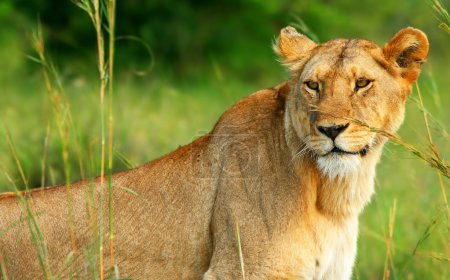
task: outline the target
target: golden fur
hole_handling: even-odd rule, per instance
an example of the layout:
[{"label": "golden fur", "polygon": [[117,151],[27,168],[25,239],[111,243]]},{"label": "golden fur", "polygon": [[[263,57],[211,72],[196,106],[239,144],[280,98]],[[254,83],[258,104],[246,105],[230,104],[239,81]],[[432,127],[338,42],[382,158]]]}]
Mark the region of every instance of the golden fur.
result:
[{"label": "golden fur", "polygon": [[[239,102],[223,114],[211,132],[188,145],[140,167],[112,175],[113,187],[115,259],[121,278],[147,279],[241,279],[241,267],[235,231],[238,224],[246,279],[350,279],[355,256],[359,214],[374,192],[375,167],[386,139],[368,127],[395,132],[403,120],[405,101],[413,83],[418,77],[421,63],[426,59],[428,44],[426,37],[421,31],[411,28],[402,29],[382,50],[372,42],[356,39],[337,39],[318,45],[288,26],[282,30],[275,48],[292,74],[290,80],[275,87],[257,92]],[[43,274],[30,235],[24,207],[14,195],[0,195],[0,254],[9,277],[15,279],[41,279]],[[55,187],[26,194],[43,234],[52,276],[67,278],[71,268],[65,261],[71,250],[66,191],[64,187]],[[79,182],[72,185],[70,193],[74,210],[74,215],[77,271],[79,278],[89,278],[85,273],[90,270],[83,251],[91,247],[92,233],[97,231],[88,210],[90,182]],[[94,201],[97,208],[100,191],[106,193],[97,179],[94,183],[97,190]],[[108,264],[108,244],[105,240],[105,264]],[[340,131],[333,141],[327,133],[336,133],[338,127]],[[130,188],[140,195],[135,196],[123,188]],[[104,208],[106,229],[107,212]]]}]

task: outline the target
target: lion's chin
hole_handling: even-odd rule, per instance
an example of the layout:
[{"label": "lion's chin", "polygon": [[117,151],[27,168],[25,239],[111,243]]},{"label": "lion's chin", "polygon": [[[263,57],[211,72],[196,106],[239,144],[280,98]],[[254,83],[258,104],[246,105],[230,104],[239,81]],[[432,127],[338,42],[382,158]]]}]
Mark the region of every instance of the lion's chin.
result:
[{"label": "lion's chin", "polygon": [[361,158],[359,155],[347,154],[342,154],[333,153],[323,156],[319,156],[317,159],[318,166],[322,173],[328,177],[332,179],[339,177],[345,177],[350,175],[358,171],[361,165]]}]

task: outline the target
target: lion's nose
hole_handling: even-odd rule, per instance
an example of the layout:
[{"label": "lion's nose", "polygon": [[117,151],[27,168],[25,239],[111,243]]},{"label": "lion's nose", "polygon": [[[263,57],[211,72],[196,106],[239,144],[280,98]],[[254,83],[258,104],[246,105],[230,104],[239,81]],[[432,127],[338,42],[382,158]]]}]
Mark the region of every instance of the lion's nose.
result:
[{"label": "lion's nose", "polygon": [[317,126],[317,127],[319,131],[320,132],[328,137],[333,140],[349,126],[349,123],[348,123],[344,125],[337,125],[325,127],[326,126]]}]

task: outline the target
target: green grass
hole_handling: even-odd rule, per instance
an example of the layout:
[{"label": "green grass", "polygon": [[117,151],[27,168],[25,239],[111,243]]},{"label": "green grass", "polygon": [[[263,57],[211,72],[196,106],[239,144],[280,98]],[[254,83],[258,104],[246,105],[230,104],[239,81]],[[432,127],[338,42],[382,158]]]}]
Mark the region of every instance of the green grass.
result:
[{"label": "green grass", "polygon": [[[443,207],[442,196],[435,171],[425,163],[407,152],[403,147],[391,142],[387,146],[377,172],[377,194],[361,216],[359,248],[355,272],[360,279],[380,279],[383,274],[386,249],[384,238],[388,233],[389,210],[397,199],[393,241],[394,245],[393,256],[397,279],[445,279],[449,277],[448,261],[439,258],[448,258],[448,224]],[[227,83],[225,89],[213,74],[202,82],[190,82],[182,81],[176,84],[163,78],[149,82],[135,78],[122,78],[116,83],[115,108],[115,170],[126,169],[127,165],[120,160],[119,153],[123,155],[135,166],[160,156],[190,142],[210,129],[224,110],[241,98],[258,89],[270,86],[281,80],[282,70],[277,77],[271,77],[266,85],[245,83],[230,75],[225,76]],[[58,139],[54,122],[50,114],[44,115],[50,109],[46,101],[46,94],[41,84],[27,99],[20,99],[20,105],[13,105],[19,100],[12,94],[5,95],[6,99],[0,106],[3,120],[8,124],[26,175],[32,185],[40,186],[40,169],[39,161],[43,156],[47,125],[51,123],[50,144],[48,150],[47,184],[64,183],[64,175],[60,155],[61,144]],[[87,162],[89,149],[95,156],[100,154],[99,146],[98,99],[94,82],[78,77],[67,83],[66,91],[80,139],[85,161]],[[399,134],[407,141],[425,150],[427,143],[426,131],[421,111],[411,99],[407,106],[407,116]],[[426,105],[437,112],[442,123],[450,119],[450,112],[435,106],[431,84],[425,69],[421,83]],[[1,151],[2,161],[20,180],[20,174],[15,170],[13,160],[2,141]],[[449,159],[448,138],[441,136],[441,131],[435,129],[436,141],[444,157]],[[419,245],[413,257],[413,252],[429,226],[437,218],[438,224]],[[71,155],[73,180],[77,179],[77,163],[74,150]],[[439,104],[449,104],[449,96],[441,95]],[[99,158],[94,156],[97,173],[92,171],[88,176],[98,175]],[[10,185],[4,178],[0,184],[6,191]],[[33,80],[29,84],[40,85],[39,81]],[[449,180],[444,181],[448,193]],[[17,123],[18,115],[22,121]]]},{"label": "green grass", "polygon": [[[445,253],[448,246],[448,222],[443,213],[442,197],[435,172],[423,162],[406,152],[403,148],[392,143],[387,146],[378,169],[377,192],[372,202],[362,214],[358,256],[356,268],[360,279],[378,279],[382,275],[385,255],[384,237],[387,233],[389,210],[395,198],[397,202],[396,222],[394,232],[394,258],[399,279],[405,279],[411,275],[416,279],[426,279],[431,275],[436,279],[443,279],[450,274],[448,262],[427,256],[431,253]],[[203,84],[177,84],[161,79],[150,83],[132,78],[120,80],[116,85],[115,108],[115,151],[123,154],[135,166],[175,149],[180,145],[186,144],[210,129],[223,111],[237,100],[262,87],[262,85],[246,84],[227,76],[227,91],[223,88],[214,76],[210,76]],[[47,124],[51,124],[50,142],[48,154],[47,184],[63,183],[64,177],[60,159],[60,145],[55,126],[49,113],[50,107],[46,102],[45,91],[37,80],[31,80],[29,87],[37,89],[27,98],[18,99],[14,94],[6,94],[1,110],[4,122],[9,126],[27,177],[37,187],[40,182],[40,167],[38,163],[43,156]],[[98,133],[100,129],[96,114],[98,103],[91,81],[78,78],[67,85],[67,94],[84,152],[87,161],[90,144],[97,143],[93,153],[98,155]],[[412,143],[424,147],[426,143],[425,128],[421,114],[414,102],[409,101],[407,111],[407,118],[399,134]],[[412,256],[415,246],[435,218],[440,222],[425,241],[420,244],[416,255]],[[1,150],[2,162],[19,177],[11,157],[2,142]],[[115,165],[116,170],[127,168],[117,156]],[[77,179],[77,161],[72,159],[73,179]],[[427,101],[432,104],[431,93],[425,85],[423,95],[428,96]],[[449,96],[442,96],[441,104],[449,104]],[[450,118],[450,112],[443,112],[442,121]],[[4,187],[10,185],[4,178],[0,185]],[[449,157],[448,147],[442,151]],[[75,150],[70,158],[75,159]],[[447,191],[449,182],[445,180]],[[274,80],[266,85],[273,85]],[[441,143],[449,140],[440,139]]]},{"label": "green grass", "polygon": [[[11,156],[9,141],[0,141],[0,168],[4,171],[0,175],[0,191],[14,191],[16,185],[23,189],[26,185],[33,186],[64,184],[69,169],[71,182],[82,178],[77,157],[81,157],[87,177],[100,176],[102,131],[99,104],[99,81],[94,70],[83,71],[70,67],[71,61],[61,62],[61,79],[70,109],[74,126],[65,140],[61,139],[56,118],[38,67],[20,71],[20,65],[33,63],[24,59],[25,55],[19,51],[22,44],[14,40],[2,47],[0,58],[5,58],[15,71],[0,71],[1,85],[0,120],[7,126],[18,157]],[[165,154],[209,131],[222,113],[238,100],[257,90],[275,85],[288,76],[273,58],[261,58],[265,66],[254,80],[247,78],[252,76],[231,71],[220,59],[210,54],[199,72],[188,78],[180,77],[161,68],[151,71],[144,77],[135,75],[130,71],[119,71],[115,78],[113,111],[114,115],[114,159],[113,170],[117,171],[136,166]],[[450,279],[450,268],[449,218],[446,214],[442,191],[436,170],[397,143],[389,142],[377,170],[377,193],[360,217],[360,237],[354,279]],[[434,142],[444,160],[450,159],[449,134],[450,112],[447,107],[450,102],[448,74],[448,56],[436,55],[433,50],[433,40],[441,40],[437,46],[449,45],[450,38],[442,39],[441,34],[433,34],[431,40],[432,48],[428,64],[424,68],[420,84],[424,105],[433,116],[427,116]],[[398,135],[421,151],[430,151],[427,129],[415,90],[407,105],[407,117]],[[443,178],[443,185],[448,195],[450,183],[449,179]],[[17,168],[16,158],[20,161],[24,171],[24,179]],[[68,153],[66,169],[61,153],[65,148]],[[31,231],[38,234],[39,230],[30,218]],[[77,150],[75,143],[78,138],[81,154]],[[36,242],[39,251],[41,244],[37,235]],[[40,261],[45,265],[45,258]]]}]

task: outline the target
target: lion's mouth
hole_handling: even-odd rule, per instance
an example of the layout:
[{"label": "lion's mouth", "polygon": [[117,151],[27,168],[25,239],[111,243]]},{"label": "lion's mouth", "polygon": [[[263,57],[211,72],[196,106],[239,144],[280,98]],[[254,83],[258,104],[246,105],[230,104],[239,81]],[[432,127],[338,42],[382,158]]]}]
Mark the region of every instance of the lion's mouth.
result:
[{"label": "lion's mouth", "polygon": [[358,151],[354,152],[346,151],[339,148],[335,146],[331,151],[324,155],[325,156],[329,155],[330,154],[341,154],[358,155],[365,156],[367,153],[369,149],[369,147],[367,144],[364,148]]}]

